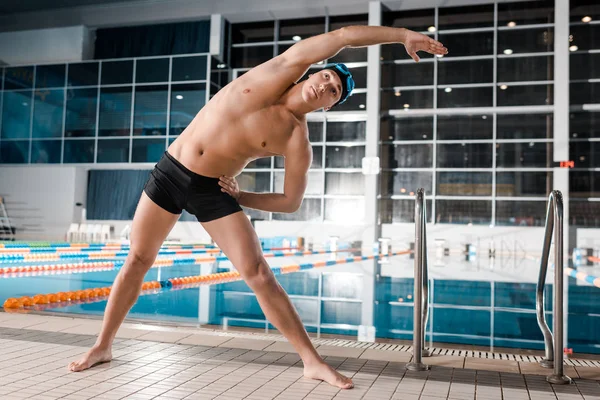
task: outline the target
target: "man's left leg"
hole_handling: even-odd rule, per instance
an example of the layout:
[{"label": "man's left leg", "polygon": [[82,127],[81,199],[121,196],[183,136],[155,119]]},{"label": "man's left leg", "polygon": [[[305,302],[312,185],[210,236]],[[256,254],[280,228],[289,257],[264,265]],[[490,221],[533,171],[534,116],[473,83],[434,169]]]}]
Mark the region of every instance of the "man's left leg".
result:
[{"label": "man's left leg", "polygon": [[280,286],[263,256],[259,240],[251,224],[243,212],[238,212],[222,218],[202,224],[213,239],[239,272],[249,287],[253,290],[266,317],[288,340],[294,347],[304,363],[304,375],[309,378],[322,380],[332,385],[345,389],[353,388],[352,380],[340,374],[324,362],[315,350],[299,317],[284,289]]}]

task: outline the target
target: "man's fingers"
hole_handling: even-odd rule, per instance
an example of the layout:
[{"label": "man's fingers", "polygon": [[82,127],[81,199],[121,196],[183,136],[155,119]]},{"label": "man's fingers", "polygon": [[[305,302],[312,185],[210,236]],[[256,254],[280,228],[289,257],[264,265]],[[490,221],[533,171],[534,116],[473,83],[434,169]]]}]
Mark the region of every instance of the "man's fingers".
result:
[{"label": "man's fingers", "polygon": [[410,52],[409,53],[409,54],[411,57],[415,62],[419,62],[420,60],[420,59],[416,52],[412,51]]}]

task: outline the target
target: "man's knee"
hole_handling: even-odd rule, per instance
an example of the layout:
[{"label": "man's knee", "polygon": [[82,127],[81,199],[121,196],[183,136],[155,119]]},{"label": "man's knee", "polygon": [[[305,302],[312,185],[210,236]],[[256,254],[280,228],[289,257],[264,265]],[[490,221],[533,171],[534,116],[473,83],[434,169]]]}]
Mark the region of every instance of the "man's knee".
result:
[{"label": "man's knee", "polygon": [[268,265],[264,260],[258,261],[248,264],[245,269],[244,278],[249,287],[255,290],[272,285],[276,282],[274,275]]},{"label": "man's knee", "polygon": [[131,249],[126,261],[123,271],[126,277],[136,278],[143,277],[152,265],[155,259],[155,256],[147,253],[132,249]]}]

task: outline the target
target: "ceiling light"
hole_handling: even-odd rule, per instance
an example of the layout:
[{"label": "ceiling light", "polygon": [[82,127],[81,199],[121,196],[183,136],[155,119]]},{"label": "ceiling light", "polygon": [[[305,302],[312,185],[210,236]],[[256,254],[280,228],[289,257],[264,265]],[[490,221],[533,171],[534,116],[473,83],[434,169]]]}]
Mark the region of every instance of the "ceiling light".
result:
[{"label": "ceiling light", "polygon": [[404,104],[403,108],[404,107],[405,108],[409,108],[410,106],[410,104]]},{"label": "ceiling light", "polygon": [[507,23],[507,26],[512,28],[513,26],[514,28],[517,24],[515,23],[517,22],[511,21]]},{"label": "ceiling light", "polygon": [[488,116],[484,115],[483,114],[482,119],[486,120],[488,118],[486,117]]},{"label": "ceiling light", "polygon": [[295,41],[300,41],[301,39],[301,37],[297,35],[296,35],[291,38]]},{"label": "ceiling light", "polygon": [[405,188],[401,188],[400,191],[401,193],[405,193],[406,191],[406,189]]},{"label": "ceiling light", "polygon": [[428,32],[431,32],[432,33],[436,31],[436,27],[434,26],[429,26],[428,28]]},{"label": "ceiling light", "polygon": [[183,97],[182,95],[176,95],[176,99],[180,100],[184,98]]},{"label": "ceiling light", "polygon": [[587,23],[591,22],[592,20],[593,19],[589,16],[585,16],[582,18],[582,22]]},{"label": "ceiling light", "polygon": [[502,90],[506,90],[508,87],[508,86],[504,84],[500,86],[501,91]]},{"label": "ceiling light", "polygon": [[365,105],[364,104],[360,104],[359,107],[360,109],[364,109],[365,107]]},{"label": "ceiling light", "polygon": [[220,64],[218,64],[217,67],[218,69],[222,69],[226,67],[226,64],[222,63]]},{"label": "ceiling light", "polygon": [[445,92],[448,93],[452,92],[452,88],[448,87],[446,89],[445,87]]},{"label": "ceiling light", "polygon": [[578,46],[574,45],[573,45],[569,47],[569,51],[573,52],[578,50]]},{"label": "ceiling light", "polygon": [[397,91],[393,94],[397,97],[401,96],[401,92],[399,91]]},{"label": "ceiling light", "polygon": [[441,58],[445,56],[442,54],[436,54],[436,57]]},{"label": "ceiling light", "polygon": [[513,50],[511,49],[506,49],[502,52],[504,52],[504,54],[509,55],[513,54]]}]

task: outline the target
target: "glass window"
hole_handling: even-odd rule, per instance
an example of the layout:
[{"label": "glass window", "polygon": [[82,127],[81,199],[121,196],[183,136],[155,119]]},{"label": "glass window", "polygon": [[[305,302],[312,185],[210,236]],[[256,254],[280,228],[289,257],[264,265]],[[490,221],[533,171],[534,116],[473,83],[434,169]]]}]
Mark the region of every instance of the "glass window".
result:
[{"label": "glass window", "polygon": [[600,79],[600,53],[571,53],[570,58],[570,79],[575,80]]},{"label": "glass window", "polygon": [[323,140],[323,134],[324,126],[323,122],[319,121],[320,122],[309,122],[307,123],[309,134],[309,140],[312,142],[322,142]]},{"label": "glass window", "polygon": [[433,108],[433,89],[428,89],[424,90],[381,90],[381,106],[382,110],[420,109],[426,109]]},{"label": "glass window", "polygon": [[497,166],[505,168],[532,167],[551,167],[552,163],[552,143],[542,143],[526,142],[524,143],[498,143],[496,146],[497,162]]},{"label": "glass window", "polygon": [[[570,31],[572,38],[571,45],[576,45],[579,50],[593,50],[600,49],[600,25],[587,23],[583,25],[573,25],[570,27]],[[600,19],[597,17],[596,21]]]},{"label": "glass window", "polygon": [[511,106],[534,105],[549,105],[553,104],[553,84],[547,85],[527,85],[523,86],[509,85],[501,85],[497,91],[497,106]]},{"label": "glass window", "polygon": [[185,57],[174,57],[172,61],[172,81],[206,80],[207,68],[207,56],[193,56],[191,57],[187,56]]},{"label": "glass window", "polygon": [[326,172],[325,177],[325,194],[332,195],[359,195],[364,194],[365,189],[364,182],[364,175],[360,172],[356,173]]},{"label": "glass window", "polygon": [[232,24],[232,43],[236,44],[243,43],[250,43],[270,41],[274,41],[274,21],[264,21],[259,22],[255,22]]},{"label": "glass window", "polygon": [[[313,154],[312,164],[310,168],[315,169],[323,168],[322,167],[323,146],[312,146]],[[270,158],[265,159],[260,159],[256,160],[249,164],[248,164],[247,168],[270,168]],[[285,168],[285,157],[276,156],[275,159],[275,168]],[[267,160],[265,161],[259,161],[261,160]]]},{"label": "glass window", "polygon": [[575,171],[571,170],[569,173],[569,193],[571,197],[584,198],[595,197],[600,198],[600,174],[595,171]]},{"label": "glass window", "polygon": [[9,141],[0,141],[0,163],[11,164],[25,164],[29,162],[29,145],[30,145],[28,140]]},{"label": "glass window", "polygon": [[364,89],[368,88],[367,87],[367,67],[354,67],[350,69],[352,75],[355,82],[355,88]]},{"label": "glass window", "polygon": [[362,168],[362,160],[365,155],[365,146],[327,146],[326,151],[326,168]]},{"label": "glass window", "polygon": [[325,199],[325,220],[335,222],[347,224],[350,223],[360,223],[364,221],[364,199]]},{"label": "glass window", "polygon": [[171,86],[171,113],[170,120],[169,135],[179,135],[189,124],[205,104],[206,98],[206,84],[180,84]]},{"label": "glass window", "polygon": [[232,57],[232,68],[252,68],[273,58],[273,45],[267,46],[239,47],[231,49]]},{"label": "glass window", "polygon": [[493,105],[493,87],[476,87],[474,88],[453,88],[449,91],[445,89],[438,89],[438,108],[472,107],[489,107]]},{"label": "glass window", "polygon": [[127,85],[126,87],[119,87],[101,88],[100,98],[99,119],[99,127],[98,136],[130,136],[132,87]]},{"label": "glass window", "polygon": [[434,63],[420,63],[402,64],[388,63],[381,65],[381,87],[384,88],[402,86],[410,86],[433,85],[433,77]]},{"label": "glass window", "polygon": [[[385,142],[390,141],[415,140],[433,140],[433,117],[408,117],[406,118],[384,118],[381,120],[380,131],[381,140]],[[438,130],[439,128],[439,121],[438,123]]]},{"label": "glass window", "polygon": [[577,168],[600,168],[600,142],[571,142],[569,148],[570,156],[570,160],[574,160]]},{"label": "glass window", "polygon": [[492,168],[492,154],[493,148],[491,144],[483,143],[464,143],[460,144],[437,144],[437,166],[440,168]]},{"label": "glass window", "polygon": [[321,199],[314,199],[306,198],[302,200],[302,204],[296,212],[292,213],[273,213],[273,220],[290,221],[321,221]]},{"label": "glass window", "polygon": [[496,201],[496,225],[521,226],[545,226],[546,216],[546,201]]},{"label": "glass window", "polygon": [[68,80],[67,82],[68,86],[93,86],[98,84],[98,78],[99,66],[98,62],[88,62],[82,63],[69,64],[68,69]]},{"label": "glass window", "polygon": [[493,119],[492,115],[439,115],[437,122],[437,140],[457,140],[492,139],[493,133]]},{"label": "glass window", "polygon": [[[380,223],[415,223],[415,201],[411,199],[391,200],[393,199],[381,199],[379,202]],[[432,210],[432,200],[426,200],[426,207],[427,221],[432,222],[432,214],[430,210]]]},{"label": "glass window", "polygon": [[554,65],[553,56],[541,57],[520,57],[498,58],[498,81],[502,82],[523,81],[553,80],[553,67]]},{"label": "glass window", "polygon": [[600,228],[600,202],[579,201],[575,200],[569,200],[569,222],[571,226],[590,227]]},{"label": "glass window", "polygon": [[432,172],[411,172],[383,171],[380,180],[380,192],[382,196],[399,195],[410,195],[410,193],[414,193],[420,188],[424,188],[427,194],[432,192]]},{"label": "glass window", "polygon": [[550,52],[554,51],[553,32],[553,28],[537,28],[533,29],[505,30],[498,31],[498,43],[497,48],[498,54],[507,54],[545,52]]},{"label": "glass window", "polygon": [[[381,47],[381,61],[407,60],[411,60],[412,63],[412,58],[408,54],[403,44],[387,44],[382,46]],[[433,59],[434,55],[424,52],[418,52],[418,55],[421,60]],[[367,56],[367,52],[365,52],[365,58],[361,61],[366,61]],[[427,36],[433,37],[433,33]]]},{"label": "glass window", "polygon": [[61,156],[62,140],[32,140],[31,163],[61,163]]},{"label": "glass window", "polygon": [[24,66],[22,67],[5,67],[4,84],[4,90],[11,90],[28,89],[33,87],[34,71],[34,66]]},{"label": "glass window", "polygon": [[474,33],[446,34],[442,33],[438,34],[438,39],[448,50],[448,54],[443,57],[442,59],[454,57],[473,56],[488,55],[493,55],[494,32],[476,32]]},{"label": "glass window", "polygon": [[445,7],[439,8],[438,25],[438,30],[455,29],[461,29],[483,27],[493,27],[494,23],[494,4],[487,4],[485,5],[454,7]]},{"label": "glass window", "polygon": [[360,47],[358,48],[345,48],[332,58],[328,59],[328,63],[343,63],[362,62],[366,62],[368,57],[368,51],[367,47]]},{"label": "glass window", "polygon": [[58,65],[40,65],[36,67],[36,88],[49,88],[64,87],[65,83],[66,71],[65,64],[60,64]]},{"label": "glass window", "polygon": [[271,178],[270,172],[244,172],[237,176],[236,178],[239,184],[240,190],[254,192],[271,192],[270,188],[270,184]]},{"label": "glass window", "polygon": [[381,150],[381,166],[384,168],[432,168],[433,153],[432,144],[425,144],[401,145],[395,144],[393,145],[382,145]]},{"label": "glass window", "polygon": [[72,137],[95,136],[96,126],[96,119],[98,88],[92,88],[90,89],[70,89],[67,91],[66,120],[65,137]]},{"label": "glass window", "polygon": [[491,201],[477,200],[436,200],[436,223],[469,224],[482,224],[486,225],[491,223],[491,214],[492,206]]},{"label": "glass window", "polygon": [[435,10],[431,7],[430,9],[412,10],[388,12],[384,12],[382,18],[383,26],[388,26],[408,29],[419,32],[423,32],[428,31],[429,27],[433,27],[435,24]]},{"label": "glass window", "polygon": [[34,93],[34,109],[32,133],[32,138],[43,138],[62,137],[63,131],[64,92],[63,88],[58,90],[36,90]]},{"label": "glass window", "polygon": [[298,41],[313,36],[325,33],[325,17],[319,17],[315,18],[292,19],[284,20],[279,20],[279,40],[283,41],[286,40],[293,40]]},{"label": "glass window", "polygon": [[[307,195],[318,195],[323,194],[323,175],[321,171],[310,171],[308,177],[308,184],[305,193]],[[284,193],[285,172],[274,172],[274,193]]]},{"label": "glass window", "polygon": [[102,63],[101,74],[101,85],[116,84],[127,84],[132,83],[133,79],[133,60],[127,60],[125,61],[106,61]]},{"label": "glass window", "polygon": [[593,20],[600,20],[600,9],[595,1],[591,0],[571,0],[570,3],[571,11],[570,9],[571,22],[581,22],[582,17],[589,16],[593,18]]},{"label": "glass window", "polygon": [[438,172],[436,182],[437,188],[436,192],[438,195],[449,196],[492,196],[492,173],[482,172]]},{"label": "glass window", "polygon": [[473,83],[486,83],[493,82],[493,60],[454,61],[445,60],[438,63],[438,85]]},{"label": "glass window", "polygon": [[133,135],[140,136],[157,136],[166,135],[166,127],[168,100],[168,86],[137,86],[135,89],[135,101],[134,122]]},{"label": "glass window", "polygon": [[0,136],[4,139],[9,138],[30,138],[30,127],[32,103],[32,91],[28,91],[24,91],[4,92],[2,110],[2,127]]},{"label": "glass window", "polygon": [[553,114],[497,114],[497,138],[500,139],[540,139],[553,137]]},{"label": "glass window", "polygon": [[571,105],[593,104],[600,103],[600,82],[587,82],[585,83],[570,83],[570,101]]},{"label": "glass window", "polygon": [[132,145],[132,163],[153,162],[158,162],[164,153],[165,151],[165,140],[152,138],[148,139],[144,138],[134,138]]},{"label": "glass window", "polygon": [[[272,158],[275,158],[276,161],[276,168],[284,168],[284,157],[276,156],[278,157],[268,157],[259,158],[249,163],[245,168],[248,169],[270,169],[271,167],[271,162]],[[280,159],[281,167],[277,166],[277,164]]]},{"label": "glass window", "polygon": [[335,105],[331,110],[334,111],[362,111],[366,110],[366,93],[354,93],[343,103]]},{"label": "glass window", "polygon": [[169,80],[169,58],[159,58],[157,59],[140,59],[136,61],[136,83],[166,82]]},{"label": "glass window", "polygon": [[130,142],[128,138],[126,139],[104,139],[98,140],[97,159],[97,163],[116,163],[118,162],[125,163],[129,162],[129,152]]},{"label": "glass window", "polygon": [[326,142],[361,142],[365,141],[366,129],[366,121],[359,121],[357,122],[327,122]]},{"label": "glass window", "polygon": [[520,2],[516,2],[498,3],[498,26],[505,26],[512,22],[519,25],[554,23],[554,3],[549,1],[524,1]]},{"label": "glass window", "polygon": [[498,172],[496,183],[496,196],[523,197],[531,197],[538,196],[545,197],[552,191],[553,183],[553,172]]},{"label": "glass window", "polygon": [[94,163],[94,147],[95,145],[94,140],[83,140],[71,139],[73,140],[66,139],[64,142],[64,156],[63,163]]},{"label": "glass window", "polygon": [[574,112],[570,114],[570,137],[577,138],[600,137],[600,112]]}]

